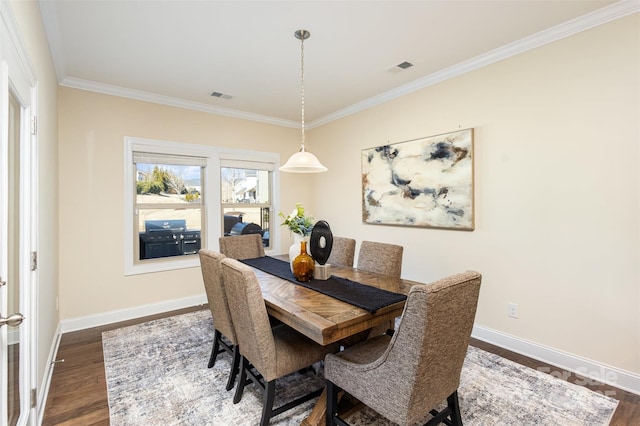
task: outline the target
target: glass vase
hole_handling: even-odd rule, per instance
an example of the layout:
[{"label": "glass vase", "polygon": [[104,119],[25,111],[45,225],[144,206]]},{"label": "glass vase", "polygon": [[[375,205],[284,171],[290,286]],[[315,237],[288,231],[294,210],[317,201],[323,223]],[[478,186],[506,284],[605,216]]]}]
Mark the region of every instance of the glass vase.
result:
[{"label": "glass vase", "polygon": [[297,281],[304,282],[310,281],[313,277],[315,263],[313,259],[307,252],[306,245],[306,241],[300,241],[300,254],[294,259],[293,264],[293,273]]},{"label": "glass vase", "polygon": [[296,257],[300,254],[300,245],[302,241],[307,241],[306,237],[297,233],[293,233],[293,244],[289,248],[289,259],[291,271],[293,274],[293,262]]}]

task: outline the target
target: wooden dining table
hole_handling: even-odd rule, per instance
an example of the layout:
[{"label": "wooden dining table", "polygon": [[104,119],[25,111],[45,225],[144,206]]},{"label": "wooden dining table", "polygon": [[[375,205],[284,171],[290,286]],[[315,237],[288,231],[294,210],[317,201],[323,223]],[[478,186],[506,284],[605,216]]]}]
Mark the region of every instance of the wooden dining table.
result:
[{"label": "wooden dining table", "polygon": [[[321,345],[327,345],[361,333],[380,325],[393,324],[395,318],[401,315],[404,307],[404,300],[382,308],[373,313],[363,309],[253,267],[258,279],[269,315],[289,326]],[[403,279],[336,265],[329,266],[332,275],[401,294],[408,294],[411,287],[415,285],[424,285],[424,283]],[[326,397],[323,393],[309,417],[303,421],[302,425],[307,426],[324,424],[326,408]],[[287,255],[272,257],[288,261]]]}]

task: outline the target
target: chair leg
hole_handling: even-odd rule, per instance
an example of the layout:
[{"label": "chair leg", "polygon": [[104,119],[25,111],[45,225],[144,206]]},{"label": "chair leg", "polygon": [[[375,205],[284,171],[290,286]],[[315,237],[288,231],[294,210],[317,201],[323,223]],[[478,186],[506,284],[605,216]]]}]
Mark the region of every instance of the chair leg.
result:
[{"label": "chair leg", "polygon": [[346,421],[339,417],[338,412],[338,405],[341,395],[342,389],[328,380],[326,380],[326,397],[327,401],[326,414],[326,426],[350,426]]},{"label": "chair leg", "polygon": [[239,403],[242,397],[244,388],[246,384],[247,380],[247,373],[246,371],[249,367],[249,363],[245,357],[241,356],[240,376],[238,384],[236,388],[236,391],[234,395],[233,402],[235,404]]},{"label": "chair leg", "polygon": [[456,389],[447,399],[447,407],[438,412],[437,410],[433,409],[429,412],[433,417],[424,426],[434,426],[443,423],[449,426],[463,426],[460,411],[457,393]]},{"label": "chair leg", "polygon": [[463,426],[460,410],[458,396],[456,389],[447,399],[448,403],[448,407],[450,408],[451,412],[450,417],[451,415],[451,421],[453,426]]},{"label": "chair leg", "polygon": [[260,426],[267,426],[272,415],[273,404],[275,397],[275,388],[276,380],[270,381],[265,383],[263,395],[263,406],[262,415],[261,419]]},{"label": "chair leg", "polygon": [[232,389],[236,379],[240,365],[240,360],[241,358],[238,345],[234,345],[233,350],[233,357],[231,369],[226,388],[227,392]]},{"label": "chair leg", "polygon": [[326,379],[326,388],[327,392],[326,396],[327,400],[326,417],[326,426],[334,426],[334,419],[337,414],[337,408],[338,400],[337,396],[338,392],[337,386],[330,381]]},{"label": "chair leg", "polygon": [[219,346],[221,338],[221,333],[217,330],[215,330],[214,337],[213,346],[212,350],[208,364],[208,368],[212,368],[215,364],[216,359],[219,352]]}]

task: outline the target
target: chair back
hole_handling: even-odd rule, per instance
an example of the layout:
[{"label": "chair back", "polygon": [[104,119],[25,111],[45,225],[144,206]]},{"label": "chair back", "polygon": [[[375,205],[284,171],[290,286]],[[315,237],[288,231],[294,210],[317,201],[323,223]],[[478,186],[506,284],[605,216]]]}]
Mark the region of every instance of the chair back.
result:
[{"label": "chair back", "polygon": [[362,241],[358,258],[357,269],[387,275],[398,278],[401,278],[403,247],[398,245],[385,243],[366,241]]},{"label": "chair back", "polygon": [[264,257],[265,253],[261,235],[256,233],[257,234],[249,234],[233,236],[220,237],[219,240],[220,252],[229,258],[241,260],[260,257]]},{"label": "chair back", "polygon": [[381,357],[400,376],[395,389],[395,403],[402,400],[396,414],[404,418],[407,424],[412,424],[424,416],[426,407],[436,407],[458,389],[461,371],[467,350],[475,316],[482,276],[472,270],[436,281],[426,286],[418,285],[411,288],[399,326],[394,335],[385,354]]},{"label": "chair back", "polygon": [[262,293],[256,275],[251,268],[233,259],[225,258],[222,262],[222,274],[224,282],[224,286],[230,308],[236,336],[241,353],[252,365],[266,377],[275,364],[275,343]]},{"label": "chair back", "polygon": [[330,264],[353,267],[354,262],[356,241],[355,239],[333,236],[333,243],[330,255],[327,261]]},{"label": "chair back", "polygon": [[207,297],[215,328],[235,345],[236,343],[236,337],[232,323],[231,316],[227,299],[223,286],[222,279],[221,261],[226,257],[222,254],[206,249],[200,249],[199,254],[202,274]]}]

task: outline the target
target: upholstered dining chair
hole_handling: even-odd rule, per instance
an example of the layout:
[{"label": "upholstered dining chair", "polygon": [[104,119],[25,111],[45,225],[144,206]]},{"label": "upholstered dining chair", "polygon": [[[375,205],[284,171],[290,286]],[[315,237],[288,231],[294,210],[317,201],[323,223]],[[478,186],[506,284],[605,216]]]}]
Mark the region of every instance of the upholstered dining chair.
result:
[{"label": "upholstered dining chair", "polygon": [[[232,365],[226,387],[229,391],[233,386],[239,369],[240,355],[235,332],[233,326],[226,295],[223,288],[222,277],[221,262],[225,257],[224,255],[207,249],[200,249],[199,254],[203,279],[209,306],[213,318],[214,330],[214,339],[213,346],[208,365],[211,369],[215,364],[217,355],[225,351],[232,356]],[[223,340],[223,336],[230,342],[229,344]]]},{"label": "upholstered dining chair", "polygon": [[241,260],[260,257],[264,257],[265,253],[261,235],[259,234],[246,234],[244,235],[221,237],[220,236],[219,241],[220,252],[230,258]]},{"label": "upholstered dining chair", "polygon": [[[401,277],[403,251],[403,246],[393,244],[368,241],[363,241],[360,247],[357,264],[357,269],[381,274],[391,276],[397,278]],[[371,329],[369,333],[370,337],[384,333],[395,328],[395,321],[391,321],[386,324],[382,324]],[[360,339],[357,337],[348,339],[347,343],[352,343]]]},{"label": "upholstered dining chair", "polygon": [[322,346],[308,339],[291,328],[283,324],[271,328],[266,307],[256,275],[251,268],[233,259],[226,258],[222,262],[223,281],[231,309],[232,318],[240,349],[242,364],[233,402],[236,403],[240,401],[243,391],[249,380],[256,384],[263,393],[263,407],[260,425],[266,426],[271,418],[319,395],[322,388],[284,404],[277,408],[273,409],[276,385],[276,380],[306,368],[323,359],[327,353],[337,351],[337,345]]},{"label": "upholstered dining chair", "polygon": [[[445,422],[452,425],[462,426],[457,392],[461,371],[467,350],[476,310],[482,275],[472,270],[425,285],[415,285],[410,290],[399,326],[393,336],[381,335],[357,344],[336,355],[328,354],[325,361],[325,374],[327,389],[327,425],[348,425],[337,413],[337,394],[340,388],[394,423],[401,425],[411,425],[424,422],[430,426]],[[446,399],[448,405],[438,413],[435,409]]]},{"label": "upholstered dining chair", "polygon": [[331,252],[327,262],[329,264],[339,265],[353,267],[355,254],[355,249],[356,243],[355,239],[334,236]]},{"label": "upholstered dining chair", "polygon": [[361,242],[358,258],[357,269],[368,271],[400,278],[401,274],[402,266],[403,247],[398,245],[385,243],[366,241]]}]

